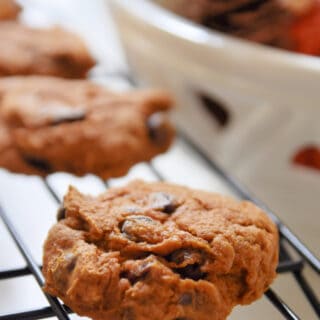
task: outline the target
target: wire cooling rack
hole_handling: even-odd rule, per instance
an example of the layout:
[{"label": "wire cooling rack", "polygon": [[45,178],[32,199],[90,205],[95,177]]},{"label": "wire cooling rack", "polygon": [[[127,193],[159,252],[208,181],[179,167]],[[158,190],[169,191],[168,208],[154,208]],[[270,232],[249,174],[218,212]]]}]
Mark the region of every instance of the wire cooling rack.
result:
[{"label": "wire cooling rack", "polygon": [[[196,144],[183,132],[179,132],[177,141],[187,145],[194,155],[200,158],[209,170],[220,180],[222,184],[227,186],[234,195],[241,199],[249,200],[255,203],[267,212],[277,225],[280,233],[280,261],[278,267],[279,276],[287,274],[291,274],[305,298],[306,302],[316,318],[320,318],[320,309],[319,300],[315,293],[315,285],[306,279],[303,272],[308,264],[317,278],[319,277],[320,269],[320,262],[297,237],[279,218],[227,172],[224,171],[216,162],[209,158],[201,151],[200,147]],[[44,282],[41,270],[41,265],[39,265],[31,252],[33,248],[27,243],[16,223],[7,208],[0,203],[0,216],[12,240],[16,245],[24,261],[26,266],[21,268],[0,269],[0,281],[12,279],[19,281],[25,276],[31,277],[41,288]],[[0,310],[0,320],[29,320],[42,319],[50,317],[56,317],[59,319],[70,319],[70,315],[73,311],[56,298],[43,293],[48,303],[39,308],[23,310],[17,313],[4,313]],[[275,309],[282,315],[284,319],[305,319],[303,315],[297,315],[295,311],[295,306],[289,306],[289,304],[281,298],[279,293],[274,290],[269,289],[265,295]],[[42,180],[42,188],[59,204],[61,200],[61,195],[50,178]],[[145,164],[155,180],[161,181],[166,180],[171,173],[164,170],[160,170],[152,162]],[[120,74],[117,70],[111,77],[115,76],[123,80],[125,85],[129,82],[133,85],[133,79],[125,72]],[[102,190],[113,184],[109,181],[99,181]],[[7,292],[0,292],[2,298]],[[99,51],[107,55],[99,46]],[[61,20],[69,20],[63,16]],[[188,158],[188,153],[183,156]],[[17,301],[18,305],[22,301]],[[29,294],[25,291],[24,295]],[[95,38],[91,36],[87,38]]]},{"label": "wire cooling rack", "polygon": [[[223,170],[217,163],[207,157],[200,149],[188,136],[179,131],[177,140],[187,145],[192,152],[202,159],[202,160],[229,189],[230,187],[231,192],[241,199],[248,200],[253,202],[265,210],[277,225],[280,233],[280,261],[277,269],[279,274],[291,273],[314,312],[316,317],[320,317],[320,308],[319,301],[312,286],[306,279],[302,273],[307,263],[319,277],[320,269],[320,262],[298,238],[268,207],[253,196],[250,192],[228,173]],[[0,271],[0,280],[16,278],[27,275],[31,275],[41,288],[43,285],[44,281],[41,271],[41,266],[38,265],[30,252],[30,248],[26,245],[17,229],[3,208],[0,206],[0,215],[13,240],[17,246],[26,263],[26,267]],[[54,316],[61,320],[70,319],[69,315],[73,311],[62,303],[57,299],[44,293],[49,305],[41,308],[23,311],[18,313],[6,314],[0,316],[0,320],[30,320],[41,319]],[[269,289],[265,294],[271,303],[282,315],[284,319],[290,319],[295,320],[304,318],[298,316],[292,308],[273,290]],[[60,197],[55,189],[51,184],[49,179],[44,179],[43,185],[47,192],[51,194],[57,203],[60,203]],[[166,180],[163,173],[156,168],[153,163],[147,163],[149,170],[153,173],[155,180],[162,181]],[[100,181],[106,189],[109,187],[109,181]],[[292,251],[294,251],[295,258],[292,257]]]}]

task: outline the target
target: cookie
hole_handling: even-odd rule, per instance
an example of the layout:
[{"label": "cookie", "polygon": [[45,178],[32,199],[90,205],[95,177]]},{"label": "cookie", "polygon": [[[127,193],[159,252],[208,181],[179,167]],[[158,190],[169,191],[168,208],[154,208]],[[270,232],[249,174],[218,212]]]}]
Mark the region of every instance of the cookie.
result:
[{"label": "cookie", "polygon": [[[172,105],[171,97],[163,91],[134,91],[121,94],[112,92],[103,87],[86,80],[69,80],[50,77],[31,76],[29,77],[14,77],[0,78],[0,126],[6,133],[0,141],[0,166],[15,172],[29,174],[37,174],[43,176],[58,171],[69,172],[80,176],[88,173],[92,173],[104,178],[114,177],[125,174],[131,166],[138,162],[150,160],[154,156],[167,150],[174,138],[174,130],[169,121],[166,114]],[[7,154],[10,149],[10,157],[3,155]]]},{"label": "cookie", "polygon": [[97,197],[86,196],[71,187],[64,199],[63,206],[59,212],[58,221],[49,232],[44,248],[43,269],[45,280],[45,292],[62,299],[73,311],[96,320],[183,320],[224,320],[235,305],[251,303],[262,295],[274,279],[278,258],[278,234],[276,226],[261,210],[251,203],[238,201],[219,195],[164,183],[146,183],[142,181],[135,181],[124,187],[111,189]]},{"label": "cookie", "polygon": [[83,41],[76,35],[59,28],[43,29],[32,28],[15,22],[0,22],[0,40],[1,44],[0,57],[0,76],[17,75],[48,75],[69,78],[83,78],[95,63],[93,59],[90,55]]},{"label": "cookie", "polygon": [[40,174],[42,172],[33,167],[23,160],[21,156],[15,147],[11,138],[9,130],[3,121],[0,120],[0,168],[4,164],[6,169],[10,171],[21,172],[32,174]]},{"label": "cookie", "polygon": [[13,0],[0,0],[0,20],[7,20],[16,19],[21,10],[21,7]]}]

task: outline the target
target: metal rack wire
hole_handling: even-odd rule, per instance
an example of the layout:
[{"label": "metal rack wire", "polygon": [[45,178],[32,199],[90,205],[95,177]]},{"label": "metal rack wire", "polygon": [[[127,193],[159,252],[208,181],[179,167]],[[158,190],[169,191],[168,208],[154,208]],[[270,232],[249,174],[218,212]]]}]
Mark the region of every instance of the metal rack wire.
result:
[{"label": "metal rack wire", "polygon": [[[320,275],[320,262],[297,237],[289,229],[279,218],[237,181],[226,172],[216,163],[210,159],[184,134],[180,131],[179,138],[191,148],[218,176],[239,198],[249,200],[255,203],[266,211],[278,226],[280,235],[280,260],[278,270],[278,274],[287,273],[292,274],[297,283],[300,287],[316,316],[320,318],[320,307],[319,300],[310,284],[303,275],[305,264],[309,264],[316,274]],[[0,280],[18,277],[28,275],[32,275],[41,288],[44,281],[41,271],[41,266],[38,266],[15,227],[4,210],[0,206],[0,215],[12,238],[16,244],[27,265],[26,267],[18,269],[4,270],[0,271]],[[68,314],[72,312],[68,307],[62,304],[59,300],[44,293],[49,305],[42,308],[12,314],[8,314],[0,316],[0,320],[32,320],[55,316],[61,320],[65,320],[70,319]],[[269,289],[265,294],[274,307],[283,315],[284,319],[294,320],[301,319],[273,290]],[[47,180],[44,180],[44,185],[48,192],[52,194],[57,202],[59,202],[59,198]],[[154,167],[152,163],[148,163],[149,168],[160,181],[164,180],[162,174]],[[293,259],[289,252],[288,248],[293,249],[298,255],[299,259]],[[108,182],[104,182],[106,187],[108,187]]]}]

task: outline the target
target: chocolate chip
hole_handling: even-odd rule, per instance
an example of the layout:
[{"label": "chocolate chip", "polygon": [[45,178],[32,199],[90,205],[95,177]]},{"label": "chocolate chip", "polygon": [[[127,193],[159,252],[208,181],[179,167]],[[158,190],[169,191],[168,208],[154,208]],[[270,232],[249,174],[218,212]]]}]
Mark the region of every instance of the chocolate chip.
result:
[{"label": "chocolate chip", "polygon": [[34,157],[32,157],[24,155],[23,158],[24,161],[29,165],[45,173],[48,173],[52,171],[52,168],[50,164],[45,160]]},{"label": "chocolate chip", "polygon": [[142,263],[137,269],[133,270],[126,270],[120,273],[120,278],[124,278],[128,279],[131,285],[133,285],[139,281],[145,279],[148,274],[149,273],[151,264],[147,262],[146,263]]},{"label": "chocolate chip", "polygon": [[127,232],[125,231],[133,225],[131,224],[138,223],[154,223],[154,220],[151,218],[147,216],[139,215],[135,215],[133,216],[129,216],[122,224],[121,228],[122,232]]},{"label": "chocolate chip", "polygon": [[187,257],[188,259],[189,252],[185,250],[182,249],[180,250],[175,251],[168,256],[168,260],[177,264],[181,264]]},{"label": "chocolate chip", "polygon": [[152,193],[150,196],[150,200],[152,209],[159,210],[163,211],[164,213],[171,214],[175,211],[178,206],[178,205],[173,196],[169,194],[162,192],[158,192],[156,193]]},{"label": "chocolate chip", "polygon": [[124,271],[120,273],[120,278],[128,279],[127,280],[131,283],[129,284],[133,285],[137,282],[139,278],[134,274],[131,272],[127,270],[128,271]]},{"label": "chocolate chip", "polygon": [[194,280],[198,280],[202,279],[207,275],[201,271],[201,266],[203,262],[203,258],[201,253],[196,250],[192,249],[181,249],[173,252],[169,255],[164,258],[169,262],[176,264],[173,267],[174,272],[178,273],[183,278],[189,278]]},{"label": "chocolate chip", "polygon": [[120,229],[122,233],[126,235],[126,237],[133,241],[142,241],[146,240],[145,237],[146,236],[143,231],[143,228],[146,229],[151,226],[151,225],[156,223],[153,219],[147,216],[141,216],[135,215],[137,216],[130,216],[120,224]]},{"label": "chocolate chip", "polygon": [[60,207],[57,212],[56,218],[57,216],[57,221],[59,221],[63,219],[65,219],[66,215],[66,211],[64,207]]},{"label": "chocolate chip", "polygon": [[180,298],[179,300],[179,304],[184,305],[188,305],[192,304],[192,294],[190,293],[183,293]]},{"label": "chocolate chip", "polygon": [[201,265],[197,263],[189,265],[183,268],[175,268],[174,271],[179,274],[183,279],[188,278],[197,281],[205,278],[206,274],[201,271]]},{"label": "chocolate chip", "polygon": [[167,122],[167,118],[163,112],[158,112],[153,114],[148,118],[147,123],[148,133],[151,140],[156,144],[160,146],[165,144],[168,140]]},{"label": "chocolate chip", "polygon": [[191,318],[183,317],[179,317],[177,318],[173,319],[175,320],[193,320]]},{"label": "chocolate chip", "polygon": [[66,263],[66,269],[68,272],[72,272],[74,270],[76,263],[77,258],[73,253],[69,252],[65,254],[64,259]]},{"label": "chocolate chip", "polygon": [[169,255],[165,258],[170,262],[172,262],[178,265],[185,263],[190,264],[194,263],[195,262],[200,262],[202,259],[201,253],[198,251],[194,249],[182,248],[184,249],[179,249],[175,251],[174,251]]}]

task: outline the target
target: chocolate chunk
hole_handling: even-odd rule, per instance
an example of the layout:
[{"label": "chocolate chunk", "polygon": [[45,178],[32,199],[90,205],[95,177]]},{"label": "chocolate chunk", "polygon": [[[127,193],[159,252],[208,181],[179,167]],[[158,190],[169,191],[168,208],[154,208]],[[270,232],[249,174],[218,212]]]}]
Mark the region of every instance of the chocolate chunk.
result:
[{"label": "chocolate chunk", "polygon": [[205,278],[206,274],[201,271],[201,265],[197,264],[199,263],[194,263],[196,264],[188,265],[183,268],[175,268],[174,271],[179,274],[183,279],[188,278],[196,281]]},{"label": "chocolate chunk", "polygon": [[153,220],[153,219],[147,216],[140,216],[136,215],[138,216],[132,216],[128,217],[125,221],[121,223],[120,228],[122,233],[126,235],[126,237],[133,241],[140,242],[138,241],[143,241],[147,240],[146,237],[147,236],[143,231],[147,229],[148,229],[149,225],[157,223]]},{"label": "chocolate chunk", "polygon": [[168,256],[168,260],[171,262],[173,262],[179,265],[180,264],[184,262],[188,257],[189,255],[188,251],[187,251],[183,249],[175,251]]},{"label": "chocolate chunk", "polygon": [[52,171],[52,168],[50,164],[45,160],[34,157],[32,157],[24,155],[25,156],[22,156],[24,161],[29,165],[45,173],[48,173]]},{"label": "chocolate chunk", "polygon": [[172,195],[162,192],[158,192],[156,193],[152,193],[150,196],[150,200],[152,209],[159,210],[163,211],[164,213],[171,214],[175,211],[178,206],[177,202],[176,201]]},{"label": "chocolate chunk", "polygon": [[192,303],[192,294],[190,293],[183,293],[180,298],[179,300],[179,304],[184,305],[191,305]]},{"label": "chocolate chunk", "polygon": [[147,123],[148,133],[151,140],[156,144],[160,146],[165,144],[168,140],[167,123],[167,119],[164,113],[162,112],[158,112],[153,114],[148,118]]},{"label": "chocolate chunk", "polygon": [[77,258],[78,257],[73,254],[73,252],[67,252],[65,253],[59,257],[58,262],[59,266],[53,269],[53,277],[57,284],[60,290],[66,290],[68,283],[68,277],[71,272],[75,269]]},{"label": "chocolate chunk", "polygon": [[71,252],[69,252],[65,254],[64,259],[66,263],[66,269],[68,272],[72,272],[74,270],[76,263],[77,257]]},{"label": "chocolate chunk", "polygon": [[139,277],[135,275],[132,271],[128,270],[124,271],[120,273],[120,278],[122,278],[123,280],[123,278],[128,280],[129,281],[131,285],[133,285],[138,281]]},{"label": "chocolate chunk", "polygon": [[120,278],[124,278],[128,279],[131,285],[133,285],[139,281],[145,279],[148,274],[149,273],[151,264],[147,262],[145,263],[143,263],[138,269],[132,270],[126,270],[120,273]]},{"label": "chocolate chunk", "polygon": [[131,227],[134,223],[138,224],[143,223],[154,223],[154,220],[151,218],[147,216],[139,215],[133,215],[135,216],[130,216],[122,223],[121,230],[122,232],[126,232],[127,229]]},{"label": "chocolate chunk", "polygon": [[63,219],[65,219],[66,215],[66,211],[64,207],[63,206],[59,208],[57,212],[57,221],[59,221]]},{"label": "chocolate chunk", "polygon": [[172,262],[178,265],[182,264],[186,265],[187,264],[192,264],[196,262],[201,262],[202,258],[201,253],[196,250],[192,249],[186,249],[180,249],[173,252],[165,258],[170,262]]},{"label": "chocolate chunk", "polygon": [[196,250],[192,249],[181,249],[175,251],[169,255],[165,257],[167,261],[174,264],[173,268],[174,272],[178,273],[183,278],[189,278],[194,280],[198,280],[202,279],[207,275],[201,271],[201,267],[203,258],[201,253]]}]

